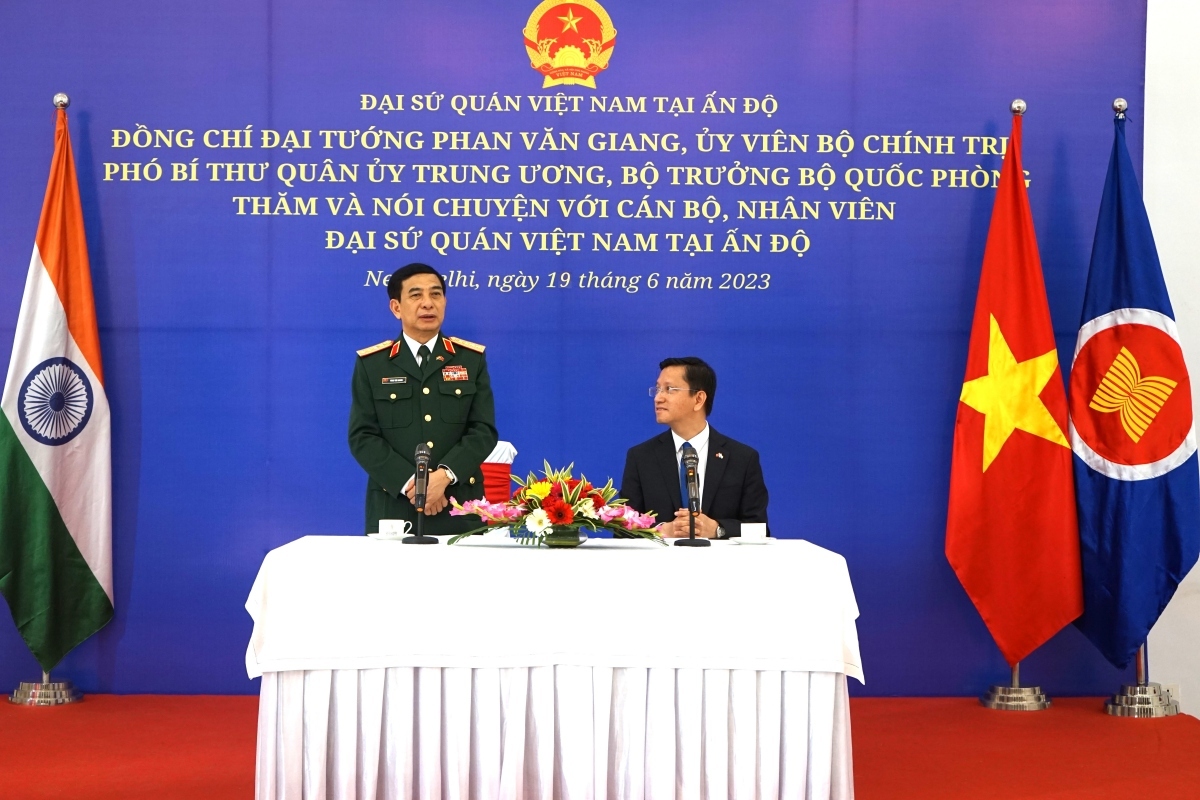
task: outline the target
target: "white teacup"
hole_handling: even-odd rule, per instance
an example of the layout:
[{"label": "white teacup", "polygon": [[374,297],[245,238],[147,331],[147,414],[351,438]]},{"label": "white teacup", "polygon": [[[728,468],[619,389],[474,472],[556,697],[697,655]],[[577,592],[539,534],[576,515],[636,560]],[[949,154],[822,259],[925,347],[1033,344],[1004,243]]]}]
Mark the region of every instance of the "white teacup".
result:
[{"label": "white teacup", "polygon": [[767,527],[766,523],[742,523],[740,527],[740,532],[742,540],[755,541],[761,541],[767,539]]},{"label": "white teacup", "polygon": [[407,520],[393,519],[379,519],[379,534],[387,536],[402,536],[407,535],[412,526],[411,522]]}]

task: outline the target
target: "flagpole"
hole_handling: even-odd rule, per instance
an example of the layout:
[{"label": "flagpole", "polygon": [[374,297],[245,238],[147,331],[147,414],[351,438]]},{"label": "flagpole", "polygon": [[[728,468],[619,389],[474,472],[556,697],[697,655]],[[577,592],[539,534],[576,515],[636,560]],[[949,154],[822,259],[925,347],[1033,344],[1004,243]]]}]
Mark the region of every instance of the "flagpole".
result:
[{"label": "flagpole", "polygon": [[[1176,715],[1180,712],[1179,705],[1161,685],[1148,680],[1148,670],[1146,646],[1144,641],[1138,648],[1135,655],[1135,683],[1125,685],[1105,703],[1105,710],[1107,714],[1115,716],[1141,718],[1159,718]],[[1111,105],[1117,120],[1123,120],[1129,104],[1124,98],[1116,98]]]},{"label": "flagpole", "polygon": [[[83,696],[70,681],[53,682],[49,670],[42,670],[40,682],[20,682],[18,687],[8,698],[10,703],[31,706],[54,706],[79,702],[83,700]],[[52,102],[55,108],[64,110],[71,104],[68,95],[60,92],[53,95]]]},{"label": "flagpole", "polygon": [[[981,704],[990,709],[1020,711],[1039,711],[1050,707],[1050,699],[1037,687],[1022,687],[1020,683],[1020,661],[1011,662],[1011,679],[1009,685],[998,684],[991,686],[987,693],[979,699]],[[1027,109],[1027,104],[1023,99],[1017,98],[1010,103],[1010,111],[1013,116],[1013,141],[1014,149],[1009,155],[1013,157],[1005,161],[1006,169],[1016,164],[1015,180],[1020,181],[1019,146],[1020,117],[1024,115]],[[988,254],[985,249],[984,270],[981,274],[980,298],[977,302],[977,310],[984,301],[984,283],[987,274]],[[989,230],[989,243],[993,234],[997,229],[997,209],[1001,207],[997,199],[997,205],[993,210],[992,226]],[[1037,285],[1041,285],[1040,269],[1035,251],[1032,256]],[[1022,192],[1018,191],[1015,197],[1027,212],[1027,200]],[[1006,649],[1002,643],[1001,648],[1007,658],[1013,654],[1013,648]],[[1005,184],[1002,177],[1000,189],[1002,193],[1009,184]],[[947,555],[950,556],[949,531],[948,533]],[[984,460],[984,469],[986,472],[988,461]],[[991,324],[996,325],[995,316]],[[1032,228],[1028,232],[1032,238]],[[1072,513],[1074,503],[1070,503]],[[1072,532],[1073,537],[1077,537],[1077,533]],[[970,589],[964,581],[964,587]]]}]

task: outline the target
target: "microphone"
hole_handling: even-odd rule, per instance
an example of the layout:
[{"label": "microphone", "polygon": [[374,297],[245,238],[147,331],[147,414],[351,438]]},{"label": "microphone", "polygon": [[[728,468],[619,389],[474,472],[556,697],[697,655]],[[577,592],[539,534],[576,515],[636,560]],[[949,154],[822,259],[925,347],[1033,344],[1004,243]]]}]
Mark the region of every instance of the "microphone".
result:
[{"label": "microphone", "polygon": [[686,472],[687,500],[689,511],[694,516],[700,513],[700,491],[698,473],[699,459],[696,449],[689,444],[683,448],[682,461]]},{"label": "microphone", "polygon": [[416,446],[414,459],[416,467],[414,482],[415,493],[414,504],[417,510],[415,535],[406,537],[402,540],[404,544],[435,544],[439,541],[436,537],[425,535],[423,529],[425,514],[424,514],[431,457],[430,448],[424,443],[420,443]]},{"label": "microphone", "polygon": [[415,455],[416,472],[414,480],[415,488],[414,504],[418,513],[423,513],[425,505],[431,453],[426,443],[419,443],[416,448]]},{"label": "microphone", "polygon": [[681,461],[684,471],[687,496],[686,500],[689,510],[689,532],[687,538],[679,538],[673,543],[678,546],[706,547],[711,544],[709,540],[702,538],[696,538],[695,533],[696,520],[700,513],[700,491],[698,471],[699,459],[697,450],[688,442],[683,449]]}]

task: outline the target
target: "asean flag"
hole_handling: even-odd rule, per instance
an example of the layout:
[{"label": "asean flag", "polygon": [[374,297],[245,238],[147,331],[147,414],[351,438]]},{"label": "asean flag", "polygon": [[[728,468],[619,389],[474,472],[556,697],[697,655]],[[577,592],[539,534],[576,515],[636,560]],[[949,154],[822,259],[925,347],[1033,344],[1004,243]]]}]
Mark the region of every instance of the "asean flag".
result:
[{"label": "asean flag", "polygon": [[1126,667],[1200,553],[1200,485],[1189,378],[1150,226],[1125,141],[1125,121],[1122,114],[1116,121],[1115,138],[1096,231],[1081,324],[1070,379],[1071,438],[1079,520],[1085,606],[1077,625],[1115,667]]},{"label": "asean flag", "polygon": [[1081,614],[1082,608],[1079,543],[1067,426],[1067,400],[1059,363],[1021,161],[1022,116],[1015,116],[998,186],[984,255],[965,372],[955,424],[945,551],[951,565],[1008,663],[1014,665]]}]

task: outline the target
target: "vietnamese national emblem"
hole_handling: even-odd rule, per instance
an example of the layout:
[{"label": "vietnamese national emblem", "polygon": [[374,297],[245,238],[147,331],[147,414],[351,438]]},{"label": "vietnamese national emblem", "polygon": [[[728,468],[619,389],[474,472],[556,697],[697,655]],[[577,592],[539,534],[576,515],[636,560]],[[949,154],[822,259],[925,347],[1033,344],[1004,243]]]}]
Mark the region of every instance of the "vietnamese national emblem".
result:
[{"label": "vietnamese national emblem", "polygon": [[579,85],[595,89],[595,75],[607,67],[615,43],[616,31],[605,9],[596,0],[544,0],[533,11],[523,32],[527,52],[531,60],[531,67],[544,76],[543,88],[561,85]]}]

